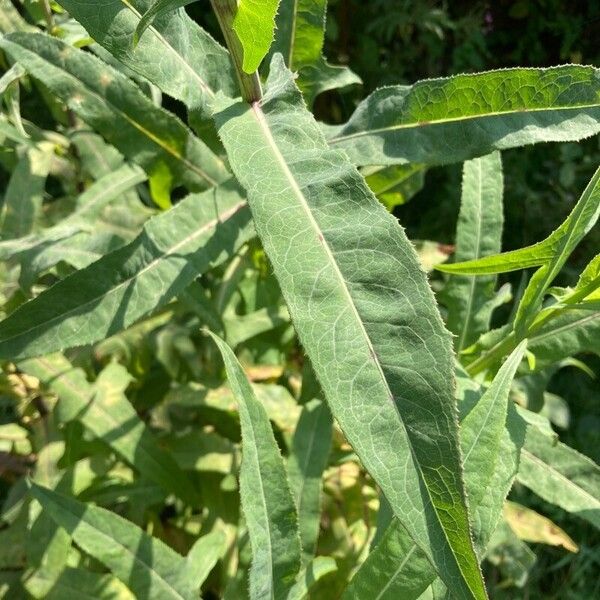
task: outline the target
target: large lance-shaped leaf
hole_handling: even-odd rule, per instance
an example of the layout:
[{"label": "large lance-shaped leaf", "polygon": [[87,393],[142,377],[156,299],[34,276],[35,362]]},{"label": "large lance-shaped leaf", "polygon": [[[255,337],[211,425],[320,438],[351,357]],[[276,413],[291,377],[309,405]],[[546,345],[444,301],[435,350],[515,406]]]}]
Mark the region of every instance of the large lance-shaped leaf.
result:
[{"label": "large lance-shaped leaf", "polygon": [[131,381],[131,377],[123,367],[115,363],[108,365],[100,374],[94,385],[88,384],[84,371],[73,367],[63,355],[57,354],[46,357],[23,361],[17,364],[24,372],[34,376],[49,387],[59,398],[57,414],[62,423],[77,419],[99,439],[103,441],[146,478],[157,483],[167,492],[173,492],[185,501],[192,504],[197,503],[197,494],[188,479],[171,456],[158,445],[157,441],[126,398],[124,391]]},{"label": "large lance-shaped leaf", "polygon": [[[457,229],[455,260],[460,261],[480,258],[485,255],[498,253],[501,249],[503,220],[503,185],[501,156],[497,152],[484,157],[464,162],[461,204]],[[451,277],[444,289],[444,302],[448,308],[447,327],[456,335],[455,346],[458,352],[472,344],[480,335],[488,330],[493,306],[493,298],[496,281],[494,274],[483,277],[467,276]]]},{"label": "large lance-shaped leaf", "polygon": [[255,226],[273,266],[294,323],[324,391],[333,414],[362,461],[383,490],[398,516],[450,586],[465,597],[484,598],[486,594],[471,540],[462,479],[455,404],[453,396],[453,369],[450,336],[443,326],[430,289],[413,248],[398,223],[376,199],[343,153],[329,149],[314,119],[306,109],[292,76],[278,53],[272,61],[267,93],[262,101],[251,106],[223,101],[215,119],[234,171],[248,191]]},{"label": "large lance-shaped leaf", "polygon": [[23,305],[0,324],[0,355],[12,360],[46,354],[66,348],[95,342],[116,333],[147,313],[161,306],[186,287],[195,277],[223,261],[253,235],[246,203],[234,184],[227,184],[201,194],[189,196],[172,209],[148,221],[143,231],[132,243],[109,254],[82,270],[62,280],[34,299]]},{"label": "large lance-shaped leaf", "polygon": [[183,558],[161,541],[148,535],[136,525],[105,509],[84,504],[71,498],[32,483],[31,493],[54,520],[69,532],[77,545],[86,552],[108,567],[114,575],[124,582],[137,598],[145,598],[149,600],[176,600],[191,599],[195,596],[190,588],[185,570],[187,563]]},{"label": "large lance-shaped leaf", "polygon": [[600,71],[594,67],[568,65],[544,69],[519,68],[420,81],[412,86],[392,86],[376,90],[360,104],[346,125],[329,129],[331,145],[346,151],[352,161],[358,165],[375,164],[379,165],[409,162],[440,164],[460,162],[500,150],[541,142],[581,140],[600,131]]},{"label": "large lance-shaped leaf", "polygon": [[[520,445],[518,441],[512,440],[505,427],[509,405],[509,394],[512,381],[525,351],[524,341],[510,356],[501,368],[490,386],[479,399],[477,385],[467,379],[460,389],[461,400],[461,446],[464,457],[465,479],[473,518],[476,547],[479,557],[483,556],[488,542],[502,514],[502,505],[516,474]],[[347,590],[345,598],[367,597],[373,600],[381,600],[399,598],[406,600],[417,598],[436,578],[435,570],[422,550],[411,539],[395,517],[383,537],[353,578]],[[518,419],[513,410],[508,419]]]},{"label": "large lance-shaped leaf", "polygon": [[252,548],[252,566],[250,572],[250,596],[252,600],[267,598],[278,600],[285,599],[295,581],[301,562],[301,552],[296,510],[287,479],[284,464],[265,409],[256,396],[242,368],[232,351],[222,339],[212,335],[222,355],[232,391],[237,401],[242,431],[242,462],[240,472],[240,495]]},{"label": "large lance-shaped leaf", "polygon": [[54,38],[41,34],[14,33],[0,39],[0,46],[32,75],[42,82],[71,109],[132,161],[140,165],[150,175],[175,183],[182,181],[193,189],[203,189],[228,179],[228,173],[223,163],[173,115],[158,107],[128,78],[91,54],[72,47]]},{"label": "large lance-shaped leaf", "polygon": [[529,427],[525,445],[521,453],[521,461],[517,479],[545,500],[585,519],[600,530],[600,468],[594,461],[546,435],[535,427]]},{"label": "large lance-shaped leaf", "polygon": [[309,104],[320,92],[362,82],[360,78],[346,67],[332,66],[327,63],[322,54],[325,37],[325,28],[327,0],[282,0],[276,19],[277,26],[275,39],[271,51],[282,53],[287,66],[290,70],[298,72],[298,84]]},{"label": "large lance-shaped leaf", "polygon": [[100,3],[83,0],[60,0],[59,4],[84,26],[97,43],[103,47],[126,66],[145,77],[166,93],[184,103],[190,111],[191,124],[195,126],[201,119],[210,117],[209,105],[219,89],[228,95],[235,96],[236,78],[227,51],[187,16],[182,9],[158,16],[147,29],[134,50],[132,41],[142,16],[153,4],[153,0],[105,0]]}]

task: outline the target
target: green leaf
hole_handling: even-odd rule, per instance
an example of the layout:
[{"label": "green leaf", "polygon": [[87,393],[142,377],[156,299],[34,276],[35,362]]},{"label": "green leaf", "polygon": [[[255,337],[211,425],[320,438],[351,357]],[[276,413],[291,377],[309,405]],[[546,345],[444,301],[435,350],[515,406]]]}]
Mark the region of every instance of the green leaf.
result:
[{"label": "green leaf", "polygon": [[133,242],[59,282],[32,300],[24,304],[0,324],[0,356],[6,356],[13,360],[46,354],[67,348],[95,342],[116,333],[147,313],[163,305],[199,275],[222,262],[253,235],[249,222],[250,217],[245,201],[232,183],[198,195],[190,195],[174,208],[148,221],[142,233]]},{"label": "green leaf", "polygon": [[369,187],[375,195],[386,207],[391,212],[395,207],[406,203],[418,192],[424,187],[425,165],[413,164],[382,167],[366,167],[361,171]]},{"label": "green leaf", "polygon": [[154,0],[104,0],[100,3],[91,3],[86,0],[60,0],[59,4],[81,23],[95,40],[123,64],[152,82],[164,92],[184,103],[190,112],[190,122],[198,131],[201,121],[211,116],[210,105],[216,92],[222,90],[226,95],[235,96],[237,92],[236,78],[228,52],[181,10],[162,14],[153,21],[133,51],[131,41],[143,15],[154,4]]},{"label": "green leaf", "polygon": [[519,471],[517,477],[518,481],[529,488],[542,498],[586,520],[600,530],[600,467],[590,459],[562,443],[557,442],[534,427],[529,427],[525,444],[522,450]]},{"label": "green leaf", "polygon": [[[476,547],[479,558],[483,556],[488,542],[502,513],[502,505],[515,477],[518,451],[512,451],[510,438],[505,428],[510,387],[516,371],[522,359],[526,346],[523,342],[511,355],[504,364],[485,393],[477,399],[461,422],[461,447],[464,463],[466,485],[473,518]],[[347,598],[367,597],[379,600],[398,598],[405,600],[418,597],[436,579],[436,572],[425,554],[410,538],[398,520],[394,518],[382,538],[352,579],[346,593]],[[466,387],[461,383],[460,391],[466,399],[477,394],[477,385],[466,378]],[[461,404],[462,412],[466,412],[464,405],[473,401],[463,400]]]},{"label": "green leaf", "polygon": [[0,241],[0,258],[5,260],[27,251],[56,242],[81,231],[88,231],[97,225],[97,220],[105,207],[123,193],[146,179],[144,172],[140,168],[125,164],[114,171],[100,178],[95,182],[78,197],[77,202],[78,208],[68,216],[53,226],[27,236],[14,240],[6,240]]},{"label": "green leaf", "polygon": [[10,0],[0,0],[0,32],[5,33],[10,33],[14,31],[26,31],[35,30],[34,26],[31,25],[23,18]]},{"label": "green leaf", "polygon": [[224,319],[224,325],[228,344],[234,348],[239,344],[255,336],[273,329],[285,323],[289,323],[289,315],[285,306],[275,306],[273,307],[266,307],[242,316],[229,316]]},{"label": "green leaf", "polygon": [[[503,273],[532,267],[545,265],[545,269],[538,271],[536,280],[547,286],[557,273],[557,265],[561,266],[574,248],[595,223],[600,215],[600,167],[589,182],[576,205],[562,224],[544,240],[533,245],[527,247],[474,260],[451,264],[443,264],[435,267],[439,270],[450,273],[478,275],[487,274]],[[537,283],[533,286],[537,289]]]},{"label": "green leaf", "polygon": [[[484,157],[464,162],[461,204],[456,236],[455,260],[462,261],[471,259],[477,260],[484,256],[497,253],[501,250],[503,220],[503,183],[501,155],[497,152]],[[459,352],[473,343],[489,329],[491,316],[494,306],[493,301],[496,279],[494,275],[484,277],[464,276],[451,277],[445,286],[442,300],[448,308],[447,327],[456,335],[455,348]]]},{"label": "green leaf", "polygon": [[541,307],[546,291],[554,279],[560,272],[570,255],[581,240],[596,223],[600,214],[600,168],[598,168],[572,211],[560,227],[546,241],[553,240],[554,252],[551,260],[540,268],[532,277],[523,295],[515,317],[514,328],[519,331],[524,331],[535,317]]},{"label": "green leaf", "polygon": [[186,557],[186,569],[192,590],[199,590],[213,568],[226,550],[227,544],[227,538],[225,534],[222,530],[217,530],[199,538],[194,544]]},{"label": "green leaf", "polygon": [[265,409],[256,396],[234,354],[223,340],[211,333],[222,355],[230,385],[238,404],[242,433],[242,462],[240,472],[240,495],[252,547],[252,566],[250,572],[250,599],[257,600],[264,598],[285,599],[293,585],[300,567],[301,553],[296,510],[287,479],[284,464]]},{"label": "green leaf", "polygon": [[65,423],[75,419],[79,421],[98,438],[108,445],[146,478],[159,484],[165,491],[174,493],[187,502],[197,504],[197,494],[187,477],[168,453],[161,449],[153,435],[128,401],[124,393],[132,378],[124,367],[116,363],[109,364],[100,374],[94,385],[89,384],[82,370],[74,368],[63,355],[54,355],[46,357],[19,362],[19,368],[43,382],[60,398],[58,413],[61,422]]},{"label": "green leaf", "polygon": [[18,162],[11,176],[4,195],[0,229],[0,236],[2,240],[19,238],[30,234],[38,223],[41,215],[42,204],[46,181],[50,168],[54,147],[49,142],[43,142],[26,150]]},{"label": "green leaf", "polygon": [[255,72],[268,52],[274,38],[275,18],[280,0],[237,0],[237,12],[233,21],[233,29],[237,35],[243,49],[243,70],[247,73],[251,74]]},{"label": "green leaf", "polygon": [[314,399],[304,405],[293,438],[291,451],[288,460],[288,475],[292,492],[298,511],[298,519],[304,562],[308,561],[315,555],[320,525],[321,509],[322,475],[327,465],[332,442],[333,424],[330,410],[323,401]]},{"label": "green leaf", "polygon": [[529,337],[529,350],[536,356],[536,370],[548,365],[582,352],[594,352],[600,355],[600,311],[591,311],[585,310],[569,310],[558,316],[539,329]]},{"label": "green leaf", "polygon": [[333,66],[327,63],[322,53],[325,37],[325,28],[327,0],[282,0],[276,20],[276,32],[271,54],[278,52],[282,54],[289,69],[298,73],[298,85],[310,105],[316,96],[324,91],[361,83],[360,78],[346,67]]},{"label": "green leaf", "polygon": [[32,483],[31,494],[39,501],[43,508],[55,521],[69,532],[78,546],[102,563],[132,591],[135,597],[159,600],[172,599],[176,600],[191,599],[194,595],[189,588],[185,572],[185,560],[161,541],[146,534],[136,525],[105,509],[84,504],[76,500]]},{"label": "green leaf", "polygon": [[142,16],[134,32],[133,41],[134,46],[137,46],[142,35],[159,15],[181,8],[195,1],[196,0],[155,0]]},{"label": "green leaf", "polygon": [[127,77],[87,52],[71,47],[56,39],[40,34],[28,34],[14,33],[0,39],[0,45],[13,59],[18,60],[27,71],[43,83],[74,112],[104,137],[129,159],[138,164],[151,176],[168,176],[172,185],[182,182],[195,190],[213,186],[229,177],[222,160],[216,156],[175,117],[157,106]]},{"label": "green leaf", "polygon": [[64,600],[68,598],[77,598],[83,600],[131,600],[135,598],[126,586],[117,579],[110,575],[93,572],[83,568],[66,567],[45,598],[49,600]]},{"label": "green leaf", "polygon": [[576,141],[600,132],[600,70],[588,66],[566,65],[552,68],[517,68],[422,81],[410,86],[392,86],[376,90],[362,102],[345,125],[329,129],[331,146],[345,150],[353,163],[360,165],[385,165],[406,163],[445,164],[463,161],[500,150],[541,142],[558,141]]},{"label": "green leaf", "polygon": [[333,414],[366,468],[380,485],[397,514],[449,584],[466,597],[485,598],[485,591],[471,540],[461,476],[449,335],[443,326],[430,289],[413,248],[395,219],[380,205],[343,153],[329,149],[280,56],[274,55],[266,93],[260,105],[224,102],[215,118],[233,169],[248,192],[255,226],[278,279],[297,332],[317,374]]},{"label": "green leaf", "polygon": [[294,585],[291,589],[286,600],[303,600],[306,598],[310,598],[309,594],[312,588],[319,580],[327,575],[336,571],[338,566],[333,558],[320,556],[314,559],[304,568],[300,572]]}]

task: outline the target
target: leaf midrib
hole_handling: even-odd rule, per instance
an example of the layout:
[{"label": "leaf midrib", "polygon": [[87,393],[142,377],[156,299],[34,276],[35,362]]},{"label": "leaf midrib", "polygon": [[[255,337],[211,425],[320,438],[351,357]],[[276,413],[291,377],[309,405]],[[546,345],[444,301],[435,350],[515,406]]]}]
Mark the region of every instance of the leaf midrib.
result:
[{"label": "leaf midrib", "polygon": [[533,335],[529,338],[530,342],[537,341],[553,336],[564,331],[568,331],[570,329],[575,328],[594,320],[600,318],[600,312],[595,312],[593,314],[564,325],[562,326],[537,335]]},{"label": "leaf midrib", "polygon": [[[297,198],[311,225],[321,242],[328,258],[333,266],[334,272],[346,297],[370,354],[379,373],[388,398],[398,417],[398,421],[404,432],[412,457],[413,462],[422,480],[426,482],[420,466],[416,458],[414,448],[398,409],[381,364],[342,274],[332,251],[311,211],[299,185],[285,160],[274,139],[265,116],[259,102],[252,102],[251,111],[268,145],[271,149],[285,177],[289,181],[290,189]],[[430,497],[430,504],[453,556],[455,562],[463,578],[465,585],[470,589],[460,563],[454,554],[454,549],[449,540],[445,529],[442,525],[436,507]],[[419,544],[419,546],[430,559],[430,552]],[[429,487],[425,485],[428,495],[430,494]]]},{"label": "leaf midrib", "polygon": [[600,102],[592,104],[586,104],[574,106],[560,106],[529,109],[522,109],[505,111],[501,112],[497,111],[484,113],[475,115],[470,115],[448,118],[429,120],[393,125],[386,127],[367,129],[349,134],[331,138],[328,141],[330,145],[338,143],[343,143],[351,139],[393,131],[405,129],[425,127],[473,120],[491,117],[520,114],[526,114],[542,112],[569,111],[580,111],[583,109],[589,109],[600,108]]},{"label": "leaf midrib", "polygon": [[[230,217],[247,205],[246,200],[238,203],[182,240],[154,259],[142,269],[133,275],[112,288],[106,293],[94,297],[84,303],[74,307],[69,311],[60,314],[48,320],[44,321],[43,326],[45,328],[50,324],[58,320],[62,320],[68,318],[73,314],[90,305],[108,296],[138,278],[151,269],[158,263],[175,253],[179,248]],[[0,340],[0,345],[5,344],[10,341],[26,335],[40,327],[40,325],[36,325],[26,330],[22,330],[16,335]],[[75,274],[62,280],[66,281]]]}]

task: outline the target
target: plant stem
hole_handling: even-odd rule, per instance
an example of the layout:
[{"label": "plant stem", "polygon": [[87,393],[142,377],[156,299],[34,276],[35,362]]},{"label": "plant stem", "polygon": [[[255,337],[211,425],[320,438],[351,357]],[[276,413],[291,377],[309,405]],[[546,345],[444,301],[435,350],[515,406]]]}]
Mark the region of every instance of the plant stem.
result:
[{"label": "plant stem", "polygon": [[41,4],[43,10],[47,28],[49,34],[53,35],[55,27],[54,17],[52,11],[49,0],[42,0]]},{"label": "plant stem", "polygon": [[232,26],[237,10],[237,0],[211,0],[211,4],[218,20],[233,62],[238,80],[242,97],[246,102],[251,103],[258,101],[262,98],[262,91],[258,71],[251,74],[245,73],[242,66],[243,62],[243,49]]}]

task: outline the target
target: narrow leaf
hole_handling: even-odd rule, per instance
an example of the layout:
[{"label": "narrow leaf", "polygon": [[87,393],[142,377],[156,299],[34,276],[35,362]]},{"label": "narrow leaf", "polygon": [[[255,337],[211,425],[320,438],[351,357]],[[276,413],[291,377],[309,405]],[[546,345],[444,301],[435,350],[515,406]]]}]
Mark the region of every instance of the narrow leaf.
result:
[{"label": "narrow leaf", "polygon": [[192,590],[199,590],[206,579],[217,562],[226,550],[227,542],[227,538],[225,534],[222,530],[217,530],[199,538],[194,544],[186,557],[186,569],[190,582],[190,586]]},{"label": "narrow leaf", "polygon": [[430,289],[412,247],[395,219],[380,205],[343,153],[329,150],[280,56],[276,54],[271,65],[267,92],[260,104],[224,103],[215,119],[234,171],[247,190],[257,232],[272,263],[295,326],[320,381],[333,414],[361,460],[383,490],[397,514],[449,584],[466,597],[482,598],[486,595],[471,540],[461,475],[449,336],[442,323]]},{"label": "narrow leaf", "polygon": [[304,568],[300,572],[294,585],[287,596],[287,600],[303,600],[310,597],[310,593],[311,589],[319,580],[327,575],[336,571],[338,567],[334,558],[318,556]]},{"label": "narrow leaf", "polygon": [[[461,447],[464,459],[465,480],[474,522],[476,548],[480,559],[501,515],[503,501],[508,493],[515,475],[518,451],[512,452],[510,438],[505,428],[510,387],[525,350],[524,342],[510,356],[499,371],[489,388],[476,402],[461,422]],[[354,576],[346,592],[345,598],[362,597],[372,597],[378,600],[401,598],[407,600],[418,597],[436,579],[436,572],[424,553],[410,538],[398,520],[394,518],[380,541]],[[460,389],[465,396],[475,394],[476,386],[469,381],[468,387]]]},{"label": "narrow leaf", "polygon": [[64,600],[68,598],[75,598],[82,600],[134,600],[134,596],[124,584],[109,574],[101,574],[81,568],[66,567],[45,598],[49,600]]},{"label": "narrow leaf", "polygon": [[575,141],[591,136],[600,131],[600,84],[599,69],[574,64],[550,68],[517,68],[421,81],[411,86],[392,86],[376,90],[362,102],[345,125],[329,129],[331,146],[345,150],[353,163],[360,165],[376,164],[381,165],[407,163],[445,164],[463,161],[500,150],[541,142],[558,141]]},{"label": "narrow leaf", "polygon": [[237,11],[233,23],[233,28],[239,39],[243,49],[243,68],[245,72],[250,74],[255,72],[268,52],[274,38],[275,18],[280,0],[237,0]]},{"label": "narrow leaf", "polygon": [[517,479],[542,498],[586,520],[596,527],[600,529],[600,467],[590,459],[560,442],[555,442],[549,437],[534,427],[530,427],[527,434],[526,443],[521,453],[521,461]]},{"label": "narrow leaf", "polygon": [[321,508],[322,474],[327,465],[332,441],[333,425],[331,414],[328,407],[323,401],[315,399],[304,405],[293,437],[291,451],[288,460],[288,475],[293,496],[297,507],[300,536],[305,563],[315,555],[320,526]]},{"label": "narrow leaf", "polygon": [[146,478],[157,483],[167,492],[173,492],[187,502],[193,504],[197,503],[197,495],[189,480],[169,454],[160,448],[152,433],[138,416],[124,394],[125,389],[131,381],[131,377],[124,367],[115,363],[109,364],[100,374],[94,386],[89,384],[82,370],[74,368],[63,355],[54,355],[37,359],[32,359],[19,363],[19,368],[43,382],[59,397],[58,416],[63,423],[76,419],[98,438],[107,444]]},{"label": "narrow leaf", "polygon": [[56,39],[40,34],[26,34],[16,33],[0,38],[0,45],[13,59],[18,60],[27,71],[42,82],[76,114],[102,135],[132,161],[137,163],[150,175],[170,178],[173,184],[182,182],[196,190],[212,186],[227,179],[228,173],[223,163],[173,115],[156,106],[129,78],[87,52],[72,47]]},{"label": "narrow leaf", "polygon": [[[456,236],[456,250],[454,255],[455,261],[477,260],[484,256],[497,253],[501,250],[503,220],[503,185],[502,166],[500,154],[496,152],[487,156],[464,162],[461,204]],[[443,300],[448,309],[447,327],[456,335],[455,348],[459,352],[476,341],[480,335],[489,330],[496,279],[494,275],[482,277],[464,276],[451,277],[444,289]]]},{"label": "narrow leaf", "polygon": [[195,1],[196,0],[155,0],[153,4],[146,10],[139,22],[134,33],[133,40],[134,46],[137,46],[141,37],[158,15],[181,8]]},{"label": "narrow leaf", "polygon": [[232,391],[238,403],[242,433],[242,463],[240,473],[240,485],[241,501],[252,547],[252,566],[250,572],[250,599],[257,600],[264,598],[285,599],[293,585],[300,567],[301,551],[298,534],[297,513],[289,487],[282,458],[265,409],[256,397],[252,388],[235,356],[226,343],[216,336],[212,335],[222,355]]},{"label": "narrow leaf", "polygon": [[253,235],[245,202],[234,185],[229,184],[199,195],[190,195],[174,208],[148,221],[142,233],[132,243],[102,258],[88,267],[62,280],[32,300],[23,305],[0,324],[0,356],[7,356],[12,360],[46,354],[66,348],[95,342],[116,333],[147,313],[163,305],[199,275],[223,261]]},{"label": "narrow leaf", "polygon": [[380,201],[391,211],[397,206],[404,204],[423,188],[424,182],[425,166],[417,164],[409,164],[384,167],[367,167],[362,170],[366,183]]},{"label": "narrow leaf", "polygon": [[71,534],[76,544],[111,570],[113,574],[126,584],[136,597],[160,600],[171,599],[175,600],[192,599],[194,595],[188,586],[184,571],[185,560],[161,541],[146,534],[140,528],[119,516],[105,509],[84,504],[76,500],[32,483],[31,493],[54,520]]}]

